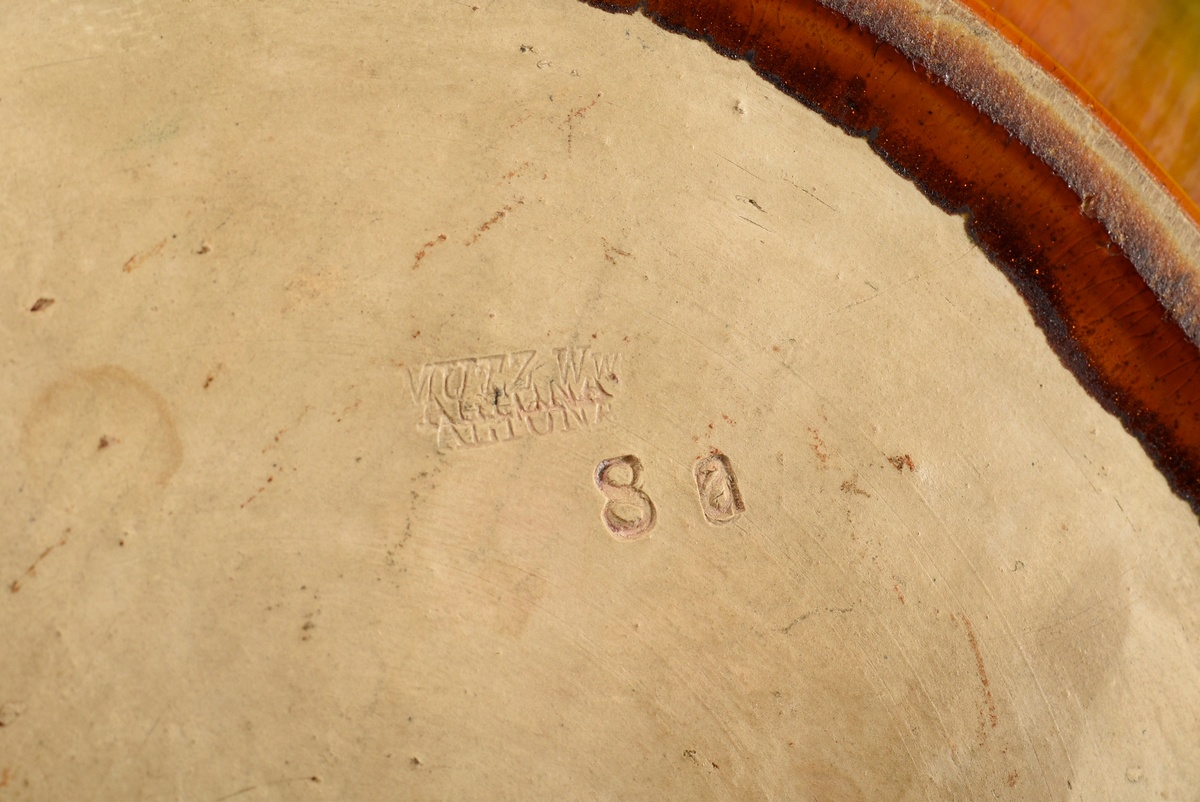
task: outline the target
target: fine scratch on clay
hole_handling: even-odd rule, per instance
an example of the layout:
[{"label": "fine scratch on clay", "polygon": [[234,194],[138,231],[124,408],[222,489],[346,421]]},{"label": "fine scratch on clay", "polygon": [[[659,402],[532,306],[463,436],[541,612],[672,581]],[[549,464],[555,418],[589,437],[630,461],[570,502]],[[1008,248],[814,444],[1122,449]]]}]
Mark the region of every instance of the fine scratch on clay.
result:
[{"label": "fine scratch on clay", "polygon": [[124,273],[129,273],[138,268],[148,260],[162,252],[168,241],[166,237],[148,250],[140,254],[136,254],[130,257],[125,263],[122,269]]},{"label": "fine scratch on clay", "polygon": [[853,612],[854,608],[852,606],[844,608],[828,607],[823,610],[820,608],[816,608],[799,616],[793,620],[786,626],[779,629],[779,632],[786,635],[789,634],[796,625],[803,622],[816,614],[823,612],[831,614],[845,614]]},{"label": "fine scratch on clay", "polygon": [[261,788],[268,788],[289,783],[304,782],[321,783],[321,778],[315,775],[310,776],[286,778],[266,783],[262,786],[254,785],[248,786],[221,797],[217,798],[214,802],[222,802]]},{"label": "fine scratch on clay", "polygon": [[66,65],[84,62],[99,59],[105,57],[102,55],[89,56],[48,62],[34,65],[24,68],[26,72],[50,67]]},{"label": "fine scratch on clay", "polygon": [[745,167],[719,153],[716,153],[717,156],[731,165],[736,167],[757,180],[762,181],[762,178]]},{"label": "fine scratch on clay", "polygon": [[739,218],[760,228],[769,233],[775,233],[764,226],[749,218],[743,215],[738,215]]},{"label": "fine scratch on clay", "polygon": [[36,576],[37,568],[42,561],[53,551],[67,543],[70,530],[68,529],[60,540],[44,549],[41,553],[26,570],[23,574],[21,578],[15,579],[10,583],[10,592],[14,594],[18,592],[22,588],[21,579],[26,577],[31,578]]},{"label": "fine scratch on clay", "polygon": [[785,175],[782,175],[783,179],[788,183],[817,202],[834,212],[838,212],[837,208],[829,204],[814,193],[814,191],[804,188]]}]

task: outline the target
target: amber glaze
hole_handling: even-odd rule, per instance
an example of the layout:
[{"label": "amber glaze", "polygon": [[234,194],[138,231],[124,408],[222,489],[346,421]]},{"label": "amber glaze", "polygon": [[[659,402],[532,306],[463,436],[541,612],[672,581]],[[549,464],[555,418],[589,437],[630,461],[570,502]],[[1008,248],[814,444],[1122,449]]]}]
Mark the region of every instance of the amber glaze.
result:
[{"label": "amber glaze", "polygon": [[[1054,6],[1059,15],[1049,13],[1046,3],[1033,0],[1005,0],[990,4],[982,0],[956,0],[983,19],[1008,41],[1067,87],[1112,131],[1194,220],[1200,222],[1200,208],[1195,201],[1200,195],[1200,12],[1192,26],[1181,27],[1175,35],[1178,40],[1196,39],[1197,51],[1176,47],[1150,52],[1134,46],[1132,31],[1145,27],[1144,20],[1154,7],[1161,13],[1176,0],[1166,0],[1143,7],[1121,0],[1114,4]],[[1096,48],[1080,50],[1079,42],[1096,42],[1087,31],[1108,32]],[[1164,97],[1178,103],[1171,117],[1164,114]],[[1022,20],[1020,26],[1006,15]]]},{"label": "amber glaze", "polygon": [[1200,4],[1192,0],[1060,0],[964,0],[995,24],[996,13],[1008,22],[995,25],[1000,30],[1007,24],[1037,44],[1051,60],[1038,59],[1049,68],[1054,62],[1112,114],[1194,201],[1200,199]]},{"label": "amber glaze", "polygon": [[1053,349],[1089,392],[1136,436],[1172,486],[1200,515],[1200,355],[1102,226],[1081,212],[1080,198],[1024,145],[925,70],[847,19],[812,0],[582,0],[605,10],[629,13],[640,8],[661,26],[704,40],[724,55],[747,60],[758,73],[850,133],[866,137],[872,148],[946,212],[966,215],[966,230],[1023,295]]}]

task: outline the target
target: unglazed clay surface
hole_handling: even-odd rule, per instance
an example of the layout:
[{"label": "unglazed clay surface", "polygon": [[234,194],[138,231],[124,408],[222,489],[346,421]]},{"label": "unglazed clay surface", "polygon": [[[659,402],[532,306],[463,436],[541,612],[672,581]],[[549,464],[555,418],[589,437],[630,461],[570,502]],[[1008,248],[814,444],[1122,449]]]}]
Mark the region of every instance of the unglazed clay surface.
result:
[{"label": "unglazed clay surface", "polygon": [[950,217],[855,140],[704,44],[569,0],[406,2],[389,7],[355,3],[81,3],[0,11],[11,46],[1,54],[0,343],[4,345],[0,409],[0,800],[635,799],[961,800],[1191,799],[1200,785],[1200,551],[1197,520],[1118,421],[1102,410],[1054,355],[1019,295]]}]

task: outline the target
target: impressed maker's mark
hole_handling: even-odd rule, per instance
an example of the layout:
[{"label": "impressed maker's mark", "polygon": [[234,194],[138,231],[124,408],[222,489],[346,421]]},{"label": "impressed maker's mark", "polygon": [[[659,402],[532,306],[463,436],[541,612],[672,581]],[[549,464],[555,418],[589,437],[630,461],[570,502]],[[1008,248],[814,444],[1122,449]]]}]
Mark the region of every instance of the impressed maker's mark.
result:
[{"label": "impressed maker's mark", "polygon": [[525,437],[594,426],[607,415],[620,383],[620,355],[595,352],[589,347],[554,348],[549,355],[531,350],[429,363],[408,373],[414,402],[422,407],[421,427],[435,430],[439,450],[473,448]]}]

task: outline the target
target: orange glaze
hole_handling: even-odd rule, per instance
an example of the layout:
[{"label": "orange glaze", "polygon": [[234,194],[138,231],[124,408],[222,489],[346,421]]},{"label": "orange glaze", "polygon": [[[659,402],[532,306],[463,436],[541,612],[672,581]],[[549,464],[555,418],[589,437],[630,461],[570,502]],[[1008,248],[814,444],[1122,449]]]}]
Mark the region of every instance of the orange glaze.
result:
[{"label": "orange glaze", "polygon": [[1138,154],[1176,195],[1194,219],[1200,219],[1195,202],[1200,198],[1200,4],[1192,0],[1106,0],[1100,3],[1081,0],[961,0],[1079,95],[1096,99],[1095,111]]}]

